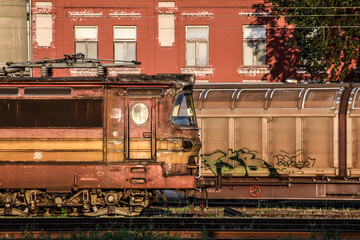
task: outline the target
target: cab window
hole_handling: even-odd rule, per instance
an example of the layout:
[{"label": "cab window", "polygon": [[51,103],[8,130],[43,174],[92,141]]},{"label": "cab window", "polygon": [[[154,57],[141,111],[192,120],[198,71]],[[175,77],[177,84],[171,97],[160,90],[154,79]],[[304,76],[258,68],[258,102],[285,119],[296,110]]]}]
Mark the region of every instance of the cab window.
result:
[{"label": "cab window", "polygon": [[183,93],[179,95],[175,101],[172,112],[171,119],[171,120],[174,125],[181,126],[196,126],[196,122],[195,113],[192,96],[191,93]]}]

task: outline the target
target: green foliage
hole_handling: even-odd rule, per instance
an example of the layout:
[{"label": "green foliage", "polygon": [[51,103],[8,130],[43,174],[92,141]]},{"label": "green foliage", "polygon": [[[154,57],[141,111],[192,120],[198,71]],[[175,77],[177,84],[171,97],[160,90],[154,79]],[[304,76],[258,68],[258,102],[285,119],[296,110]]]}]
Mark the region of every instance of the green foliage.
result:
[{"label": "green foliage", "polygon": [[61,213],[60,217],[68,217],[69,216],[68,213],[68,209],[66,208],[61,208]]},{"label": "green foliage", "polygon": [[[173,240],[185,239],[187,238],[182,238],[178,236],[172,236],[168,233],[162,233],[147,231],[146,229],[134,230],[129,230],[122,228],[115,230],[110,230],[102,232],[95,231],[88,233],[86,233],[79,231],[70,235],[70,236],[59,235],[56,239],[67,240],[112,240],[116,239],[123,240]],[[0,239],[22,239],[31,240],[35,239],[46,240],[52,239],[50,233],[41,232],[38,237],[35,237],[32,231],[25,230],[22,234],[20,238],[15,238],[12,236],[5,235],[4,237],[0,237]],[[190,239],[196,239],[195,237]]]},{"label": "green foliage", "polygon": [[[287,23],[296,28],[288,43],[295,48],[301,49],[301,63],[312,76],[321,78],[332,81],[344,81],[349,74],[355,75],[354,64],[359,64],[360,58],[360,5],[358,0],[349,0],[347,1],[338,0],[270,0],[273,6],[272,10],[279,18],[284,16]],[[360,77],[358,73],[354,80],[360,81]]]}]

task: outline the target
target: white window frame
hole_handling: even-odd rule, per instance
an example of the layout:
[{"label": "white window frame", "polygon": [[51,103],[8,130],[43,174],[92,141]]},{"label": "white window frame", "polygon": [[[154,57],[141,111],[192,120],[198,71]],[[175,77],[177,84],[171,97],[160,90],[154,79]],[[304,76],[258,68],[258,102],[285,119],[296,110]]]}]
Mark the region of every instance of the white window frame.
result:
[{"label": "white window frame", "polygon": [[[85,47],[87,47],[87,44],[90,43],[96,43],[96,54],[95,58],[99,57],[98,56],[98,26],[75,26],[75,51],[77,54],[77,46],[76,48],[77,43],[85,43]],[[96,29],[96,33],[94,34],[97,36],[91,37],[92,36],[84,37],[78,36],[78,30],[80,30],[81,29]],[[85,56],[85,58],[88,58],[88,54],[86,51]]]},{"label": "white window frame", "polygon": [[[114,60],[132,61],[137,59],[137,26],[114,26],[113,29],[113,50]],[[116,37],[116,29],[134,29],[135,31],[135,36],[131,37]],[[131,44],[129,43],[135,43],[135,54],[134,52],[135,59],[127,59],[128,54],[127,51],[127,44]],[[117,54],[116,53],[116,43],[122,43],[124,44],[123,49],[123,59],[115,59]]]},{"label": "white window frame", "polygon": [[[243,25],[243,66],[248,67],[266,67],[266,61],[267,63],[266,54],[266,25]],[[245,64],[246,60],[244,59],[247,57],[245,51],[245,45],[249,42],[253,42],[258,44],[255,44],[255,48],[252,48],[252,55],[251,64]],[[246,30],[244,29],[249,29],[253,27],[253,28],[257,28],[261,27],[264,28],[264,35],[260,34],[260,36],[246,36],[245,32]],[[259,46],[259,43],[264,43],[265,48],[263,55],[265,59],[265,64],[257,64],[257,62],[259,62],[257,58],[257,51],[262,51],[256,48]]]},{"label": "white window frame", "polygon": [[[190,60],[188,59],[187,54],[185,54],[186,56],[186,67],[208,67],[209,65],[209,26],[207,25],[188,25],[190,26],[186,26],[186,53],[187,53],[189,47],[188,44],[191,43],[195,43],[195,64],[189,64]],[[189,38],[188,35],[188,29],[191,28],[206,28],[207,30],[207,38]],[[206,43],[207,45],[207,50],[206,48],[207,54],[207,63],[202,65],[201,63],[200,65],[200,43]]]}]

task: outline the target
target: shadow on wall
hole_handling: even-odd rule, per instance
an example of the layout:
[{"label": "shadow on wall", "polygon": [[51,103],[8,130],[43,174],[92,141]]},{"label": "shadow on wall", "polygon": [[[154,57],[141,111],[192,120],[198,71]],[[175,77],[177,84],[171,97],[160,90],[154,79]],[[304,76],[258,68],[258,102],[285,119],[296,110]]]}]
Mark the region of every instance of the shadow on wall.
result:
[{"label": "shadow on wall", "polygon": [[285,28],[286,24],[278,25],[284,21],[279,20],[270,13],[268,16],[262,13],[270,12],[269,7],[265,7],[265,5],[268,6],[272,3],[266,0],[264,4],[255,4],[252,6],[255,14],[258,14],[258,17],[250,24],[259,25],[265,25],[267,30],[266,35],[267,40],[266,43],[266,63],[269,67],[270,73],[264,76],[262,80],[278,81],[285,82],[286,79],[296,79],[297,77],[296,69],[299,64],[299,49],[294,49],[290,47],[286,44],[290,36],[293,35],[294,29]]}]

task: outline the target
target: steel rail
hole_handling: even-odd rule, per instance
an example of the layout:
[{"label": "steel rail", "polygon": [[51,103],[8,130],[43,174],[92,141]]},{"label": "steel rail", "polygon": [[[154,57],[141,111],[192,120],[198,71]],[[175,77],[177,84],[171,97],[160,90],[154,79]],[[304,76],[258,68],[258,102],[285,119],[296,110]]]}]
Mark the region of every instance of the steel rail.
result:
[{"label": "steel rail", "polygon": [[146,218],[142,217],[130,218],[119,218],[115,217],[103,218],[74,218],[70,217],[66,218],[0,218],[0,236],[22,237],[28,233],[35,239],[43,234],[48,235],[55,238],[60,236],[69,237],[73,234],[80,233],[85,234],[94,233],[99,234],[119,230],[127,230],[132,232],[141,231],[148,231],[189,238],[202,238],[205,234],[208,239],[218,239],[222,238],[231,239],[243,238],[262,239],[268,239],[285,238],[290,236],[295,239],[300,238],[321,237],[325,234],[328,236],[332,235],[340,236],[344,238],[360,238],[360,220],[348,219],[294,219],[272,218],[183,218]]},{"label": "steel rail", "polygon": [[24,218],[2,217],[0,220],[0,232],[9,231],[19,231],[29,229],[36,231],[44,230],[45,231],[75,231],[79,229],[86,230],[99,230],[103,231],[122,228],[129,229],[143,229],[144,227],[148,230],[191,230],[196,231],[205,229],[208,230],[240,230],[275,231],[293,231],[318,230],[331,231],[340,230],[343,232],[356,232],[360,233],[360,219],[316,219],[276,218],[199,218],[185,217],[181,218],[157,217],[148,218],[144,217],[125,218],[121,217],[93,218],[88,217],[46,218]]}]

